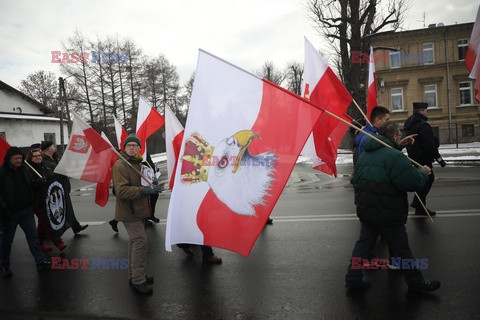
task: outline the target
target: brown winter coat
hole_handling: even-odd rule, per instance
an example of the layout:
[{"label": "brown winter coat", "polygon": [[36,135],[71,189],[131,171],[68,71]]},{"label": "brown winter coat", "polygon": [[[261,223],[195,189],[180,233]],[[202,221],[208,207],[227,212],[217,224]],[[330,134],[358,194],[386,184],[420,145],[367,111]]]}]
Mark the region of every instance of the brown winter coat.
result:
[{"label": "brown winter coat", "polygon": [[[113,184],[116,196],[115,216],[115,220],[120,221],[131,222],[143,220],[150,216],[150,209],[149,196],[143,195],[141,190],[144,188],[141,184],[141,178],[126,162],[119,158],[115,163],[112,169]],[[128,156],[123,150],[121,154],[136,168],[140,171],[141,167],[141,158]]]}]

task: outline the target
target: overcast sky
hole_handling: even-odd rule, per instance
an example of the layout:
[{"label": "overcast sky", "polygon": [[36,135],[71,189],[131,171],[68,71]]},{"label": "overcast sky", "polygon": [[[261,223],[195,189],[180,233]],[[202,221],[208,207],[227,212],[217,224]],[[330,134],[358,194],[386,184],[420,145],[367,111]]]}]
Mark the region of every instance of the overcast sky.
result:
[{"label": "overcast sky", "polygon": [[[305,0],[148,0],[142,1],[96,0],[69,1],[55,0],[32,1],[14,0],[0,0],[0,80],[16,87],[30,74],[38,70],[54,71],[60,77],[59,65],[51,63],[51,51],[62,50],[61,42],[72,36],[76,27],[89,39],[117,34],[131,38],[147,55],[155,56],[161,53],[179,70],[181,84],[185,83],[195,69],[199,47],[249,71],[260,68],[265,61],[271,61],[282,70],[289,61],[303,62],[303,37],[305,36],[320,50],[326,46],[305,12]],[[411,0],[411,9],[407,12],[405,29],[418,29],[423,27],[423,13],[426,17],[425,25],[442,22],[446,25],[474,21],[479,3],[471,0],[436,1]]]}]

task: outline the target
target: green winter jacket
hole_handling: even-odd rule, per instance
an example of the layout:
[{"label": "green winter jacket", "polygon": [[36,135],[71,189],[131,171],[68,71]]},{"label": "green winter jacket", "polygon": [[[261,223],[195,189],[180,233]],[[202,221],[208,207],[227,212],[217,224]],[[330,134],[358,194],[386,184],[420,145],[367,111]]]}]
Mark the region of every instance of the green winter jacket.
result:
[{"label": "green winter jacket", "polygon": [[[119,221],[128,222],[140,221],[150,216],[151,214],[149,196],[143,195],[142,191],[144,187],[141,184],[141,177],[124,161],[118,158],[112,169],[112,175],[114,188],[116,197],[115,212],[115,220]],[[142,159],[137,157],[129,156],[123,151],[121,153],[125,159],[140,171],[142,163]]]},{"label": "green winter jacket", "polygon": [[406,156],[400,151],[395,149],[392,141],[384,136],[378,135],[377,137],[393,148],[389,148],[371,138],[366,139],[364,147],[365,152],[360,156],[356,164],[353,182],[355,190],[355,203],[357,207],[357,215],[362,223],[371,223],[381,225],[394,225],[406,223],[408,212],[408,204],[407,191],[411,192],[420,190],[426,183],[428,179],[426,172],[413,166]]}]

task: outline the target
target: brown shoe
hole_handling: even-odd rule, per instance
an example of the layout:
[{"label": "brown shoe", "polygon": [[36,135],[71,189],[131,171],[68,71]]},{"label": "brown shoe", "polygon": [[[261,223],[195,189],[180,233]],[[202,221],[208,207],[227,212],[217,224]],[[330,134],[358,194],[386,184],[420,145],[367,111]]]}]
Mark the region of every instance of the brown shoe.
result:
[{"label": "brown shoe", "polygon": [[204,259],[203,258],[203,263],[208,264],[220,264],[222,263],[222,259],[216,256],[211,256],[211,257]]}]

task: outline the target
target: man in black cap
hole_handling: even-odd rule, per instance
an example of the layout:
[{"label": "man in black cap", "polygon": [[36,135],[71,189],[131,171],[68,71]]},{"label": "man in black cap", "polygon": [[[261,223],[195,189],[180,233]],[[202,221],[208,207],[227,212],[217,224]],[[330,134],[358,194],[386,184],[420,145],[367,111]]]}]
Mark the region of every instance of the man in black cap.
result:
[{"label": "man in black cap", "polygon": [[[426,165],[432,169],[432,164],[435,159],[443,168],[447,165],[438,152],[439,144],[438,137],[434,136],[431,126],[428,122],[427,113],[428,104],[424,102],[413,102],[413,113],[406,121],[404,125],[405,134],[408,135],[413,134],[417,134],[416,143],[407,147],[408,156],[422,165]],[[434,174],[432,170],[427,183],[417,194],[426,206],[426,198],[434,181]],[[415,208],[415,215],[427,215],[415,195],[410,206]],[[435,215],[436,211],[428,210],[431,216]]]},{"label": "man in black cap", "polygon": [[20,149],[16,147],[10,147],[7,151],[4,159],[4,163],[0,168],[0,221],[2,225],[3,232],[0,244],[0,276],[3,278],[11,277],[12,273],[10,270],[10,258],[11,248],[17,227],[19,224],[25,234],[30,251],[34,258],[38,270],[51,269],[51,262],[45,255],[41,249],[37,235],[32,207],[34,199],[33,196],[33,181],[29,171],[24,163],[24,156]]}]

